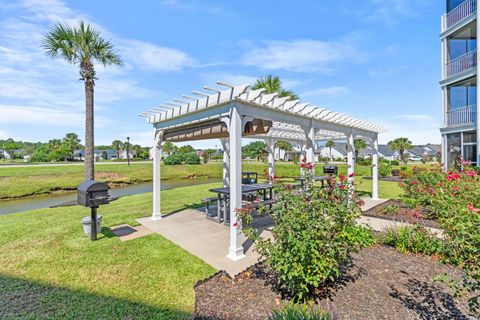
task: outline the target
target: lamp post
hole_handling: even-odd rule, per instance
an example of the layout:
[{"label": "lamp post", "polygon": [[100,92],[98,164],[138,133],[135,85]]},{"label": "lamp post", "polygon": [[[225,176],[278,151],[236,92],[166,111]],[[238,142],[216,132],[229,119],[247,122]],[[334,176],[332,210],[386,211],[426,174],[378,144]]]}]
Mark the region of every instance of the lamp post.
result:
[{"label": "lamp post", "polygon": [[127,158],[128,166],[130,166],[130,160],[129,153],[130,145],[129,143],[130,137],[127,137],[127,146],[126,150],[127,154]]}]

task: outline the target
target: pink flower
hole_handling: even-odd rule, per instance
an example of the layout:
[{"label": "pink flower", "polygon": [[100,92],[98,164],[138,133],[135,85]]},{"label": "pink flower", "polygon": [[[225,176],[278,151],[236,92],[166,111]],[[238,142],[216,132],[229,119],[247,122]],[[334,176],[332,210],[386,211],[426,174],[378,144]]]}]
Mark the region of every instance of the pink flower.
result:
[{"label": "pink flower", "polygon": [[343,185],[339,185],[341,186],[339,187],[341,190],[345,190],[345,185],[341,184]]},{"label": "pink flower", "polygon": [[235,222],[233,225],[233,227],[238,227],[238,222]]},{"label": "pink flower", "polygon": [[418,181],[416,180],[414,180],[410,183],[413,185],[417,185],[418,183]]},{"label": "pink flower", "polygon": [[461,175],[457,173],[449,172],[448,177],[447,175],[447,180],[449,181],[453,181],[458,179],[462,176]]},{"label": "pink flower", "polygon": [[349,174],[348,177],[351,178],[355,176],[355,172],[354,174],[353,172]]},{"label": "pink flower", "polygon": [[471,204],[468,204],[467,207],[468,210],[476,213],[480,213],[480,209],[476,208]]},{"label": "pink flower", "polygon": [[475,176],[476,174],[477,173],[473,170],[471,170],[467,172],[467,175],[471,177]]}]

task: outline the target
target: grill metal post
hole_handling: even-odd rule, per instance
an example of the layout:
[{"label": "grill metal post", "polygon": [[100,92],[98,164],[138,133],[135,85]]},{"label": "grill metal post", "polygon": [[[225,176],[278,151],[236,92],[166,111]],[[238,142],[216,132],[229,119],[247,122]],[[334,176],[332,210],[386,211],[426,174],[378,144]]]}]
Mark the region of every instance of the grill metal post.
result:
[{"label": "grill metal post", "polygon": [[92,207],[91,210],[91,240],[93,241],[97,240],[97,207]]}]

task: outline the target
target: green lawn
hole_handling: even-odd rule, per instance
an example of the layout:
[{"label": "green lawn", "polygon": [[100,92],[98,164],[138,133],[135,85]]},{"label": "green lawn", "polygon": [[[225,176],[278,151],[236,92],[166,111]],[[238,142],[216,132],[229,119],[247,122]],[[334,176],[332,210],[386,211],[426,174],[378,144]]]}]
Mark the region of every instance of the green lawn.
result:
[{"label": "green lawn", "polygon": [[[74,190],[83,181],[83,166],[52,166],[14,167],[8,168],[0,166],[0,199],[26,196],[49,193],[60,190]],[[152,163],[134,163],[129,167],[125,164],[105,164],[96,166],[96,179],[114,184],[127,184],[152,181]],[[198,165],[162,166],[162,179],[185,179],[193,177],[216,178],[220,179],[222,174],[222,162],[213,162],[206,164]],[[292,163],[276,162],[276,175],[285,178],[299,177],[299,166]],[[267,164],[258,162],[244,162],[243,170],[262,173],[267,170]],[[356,176],[371,176],[371,168],[364,166],[356,166]],[[346,174],[346,165],[339,165],[340,173]],[[317,174],[321,174],[323,165],[316,165]]]},{"label": "green lawn", "polygon": [[[14,318],[31,319],[35,318],[80,319],[152,319],[189,318],[193,309],[194,298],[193,287],[196,282],[214,273],[215,269],[158,235],[152,235],[123,243],[106,228],[98,241],[92,242],[82,235],[81,218],[88,214],[87,208],[78,207],[67,208],[45,209],[0,216],[0,318]],[[151,193],[121,198],[99,209],[106,227],[124,223],[135,224],[135,218],[147,216],[151,211]],[[217,184],[212,184],[162,191],[162,212],[169,212],[199,205],[200,199],[208,195],[208,189]]]}]

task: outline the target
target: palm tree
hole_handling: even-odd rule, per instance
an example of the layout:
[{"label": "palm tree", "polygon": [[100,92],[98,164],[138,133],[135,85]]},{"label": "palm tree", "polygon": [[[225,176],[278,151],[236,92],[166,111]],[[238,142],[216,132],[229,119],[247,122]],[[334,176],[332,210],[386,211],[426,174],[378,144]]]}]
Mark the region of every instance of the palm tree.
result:
[{"label": "palm tree", "polygon": [[293,100],[299,99],[298,95],[292,90],[287,90],[282,87],[282,83],[280,78],[281,77],[270,75],[257,79],[255,83],[253,84],[252,89],[255,90],[263,88],[267,94],[278,93],[279,97],[285,97],[290,96]]},{"label": "palm tree", "polygon": [[115,151],[116,149],[116,158],[119,159],[120,157],[120,152],[124,147],[124,143],[122,141],[118,140],[114,140],[112,143],[112,147]]},{"label": "palm tree", "polygon": [[285,141],[279,140],[281,141],[277,141],[276,145],[279,149],[284,151],[284,159],[282,160],[286,161],[287,152],[293,150],[293,147],[291,143],[287,141]]},{"label": "palm tree", "polygon": [[108,41],[102,38],[100,31],[81,21],[77,27],[72,27],[66,24],[59,23],[51,28],[46,36],[42,39],[43,47],[46,51],[46,55],[53,59],[62,58],[71,64],[79,65],[80,69],[80,80],[84,81],[85,87],[86,109],[85,148],[85,180],[94,180],[94,87],[96,78],[95,75],[94,62],[102,64],[103,66],[114,65],[123,65],[120,57],[114,50],[114,46]]},{"label": "palm tree", "polygon": [[397,138],[389,142],[388,143],[389,148],[394,151],[398,151],[402,162],[405,164],[407,164],[408,157],[405,151],[411,150],[413,147],[412,142],[407,138],[401,137],[403,138]]},{"label": "palm tree", "polygon": [[356,139],[354,140],[355,156],[355,162],[358,163],[359,153],[362,150],[366,148],[367,148],[368,144],[362,139]]},{"label": "palm tree", "polygon": [[69,149],[71,158],[73,161],[75,149],[77,149],[80,145],[81,140],[79,138],[77,134],[73,133],[67,133],[64,139],[63,140],[66,146]]},{"label": "palm tree", "polygon": [[334,141],[330,140],[326,142],[325,146],[329,148],[329,156],[331,162],[332,160],[332,147],[335,147],[336,145]]}]

